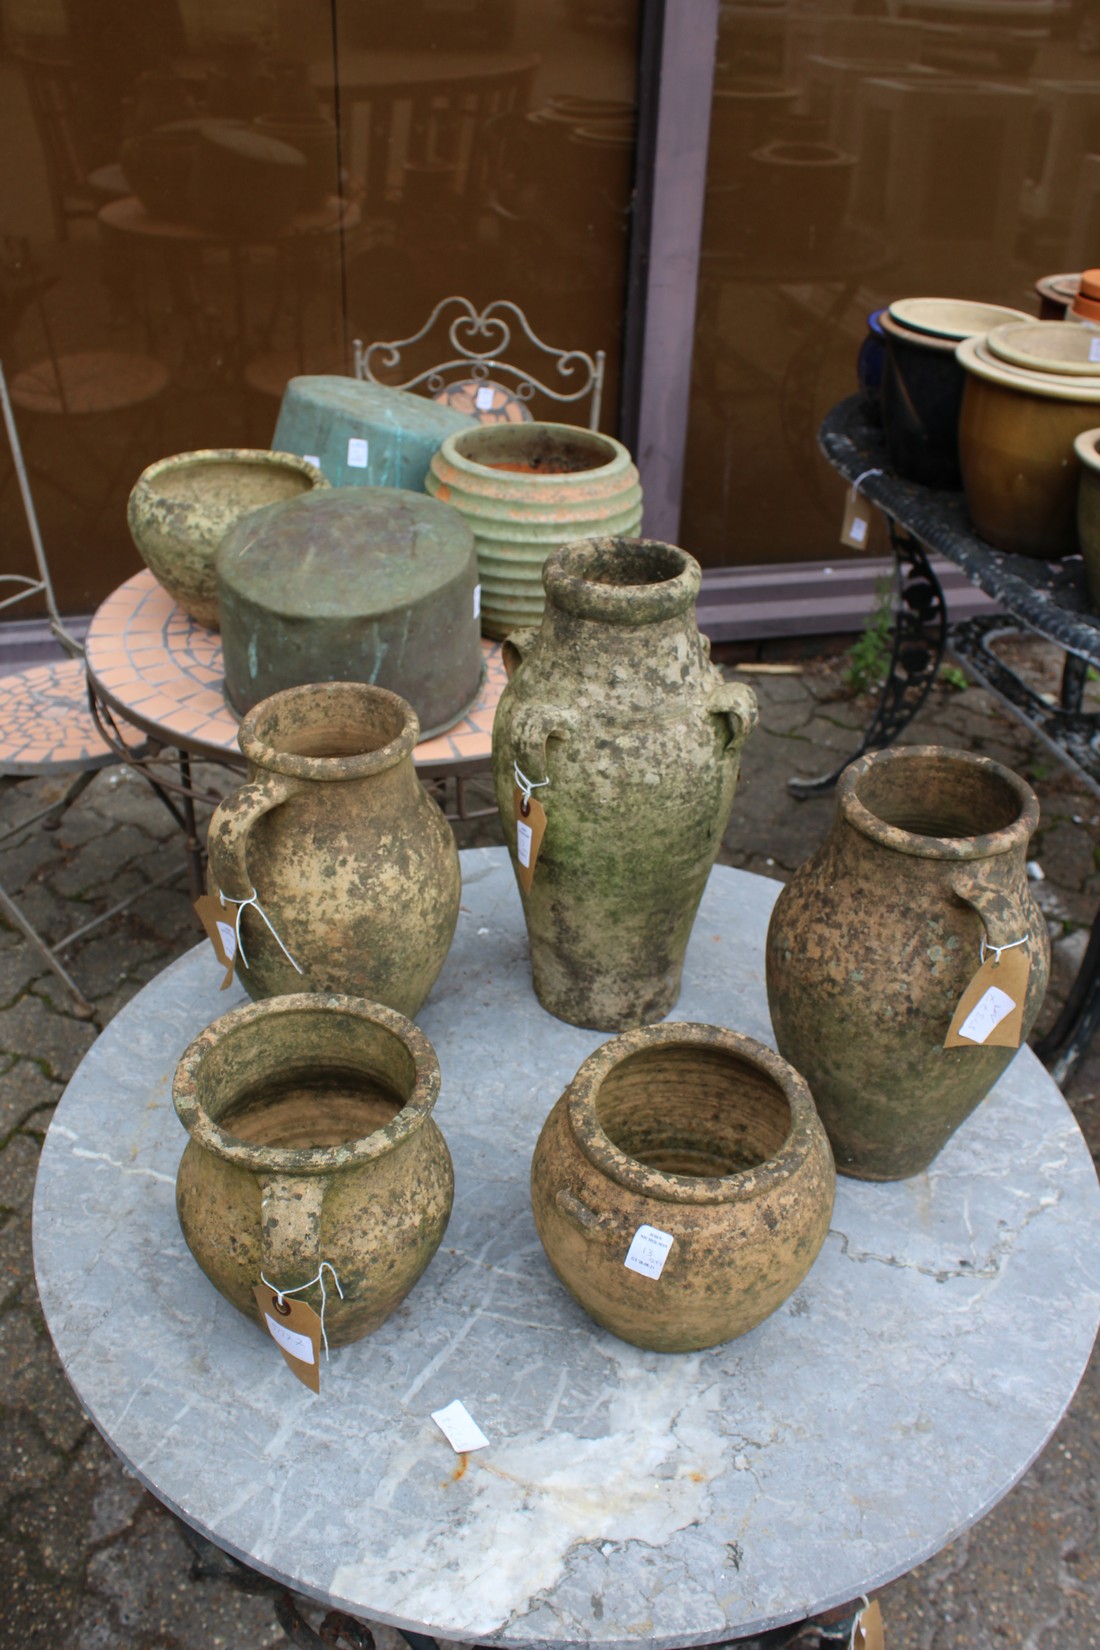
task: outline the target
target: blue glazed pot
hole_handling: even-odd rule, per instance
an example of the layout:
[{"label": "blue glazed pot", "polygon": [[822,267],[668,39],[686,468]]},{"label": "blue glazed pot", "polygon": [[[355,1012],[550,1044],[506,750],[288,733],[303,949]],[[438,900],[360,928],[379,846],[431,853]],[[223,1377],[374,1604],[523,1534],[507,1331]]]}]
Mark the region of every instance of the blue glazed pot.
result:
[{"label": "blue glazed pot", "polygon": [[886,312],[879,314],[885,342],[881,389],[881,417],[892,466],[900,477],[934,488],[958,490],[962,485],[958,446],[958,428],[966,373],[955,358],[956,339],[941,338],[903,328]]},{"label": "blue glazed pot", "polygon": [[881,389],[885,352],[885,334],[880,321],[884,308],[878,308],[867,316],[868,331],[860,346],[857,357],[857,378],[866,411],[874,421],[881,422]]}]

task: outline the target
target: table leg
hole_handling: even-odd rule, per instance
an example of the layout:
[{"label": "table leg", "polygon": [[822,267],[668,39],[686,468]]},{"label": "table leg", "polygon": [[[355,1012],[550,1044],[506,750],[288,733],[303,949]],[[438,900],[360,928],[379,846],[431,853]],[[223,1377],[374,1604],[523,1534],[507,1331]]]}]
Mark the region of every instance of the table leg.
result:
[{"label": "table leg", "polygon": [[1093,923],[1087,948],[1078,973],[1069,991],[1063,1008],[1053,1027],[1035,1046],[1035,1052],[1047,1067],[1054,1079],[1062,1088],[1100,1026],[1100,912]]},{"label": "table leg", "polygon": [[887,747],[898,737],[922,706],[934,682],[943,657],[947,631],[947,608],[942,589],[920,541],[890,520],[889,525],[898,578],[893,629],[893,646],[889,672],[872,718],[857,749],[835,771],[816,779],[789,778],[788,787],[798,799],[823,794],[832,789],[849,763],[866,752]]}]

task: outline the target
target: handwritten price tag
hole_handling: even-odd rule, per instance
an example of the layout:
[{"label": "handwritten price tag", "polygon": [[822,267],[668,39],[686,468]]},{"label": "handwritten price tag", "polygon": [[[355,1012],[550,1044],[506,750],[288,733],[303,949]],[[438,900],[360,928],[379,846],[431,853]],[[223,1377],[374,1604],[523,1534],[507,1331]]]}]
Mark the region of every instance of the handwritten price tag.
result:
[{"label": "handwritten price tag", "polygon": [[659,1278],[674,1240],[673,1235],[643,1223],[636,1231],[630,1245],[624,1264],[629,1269],[653,1279]]}]

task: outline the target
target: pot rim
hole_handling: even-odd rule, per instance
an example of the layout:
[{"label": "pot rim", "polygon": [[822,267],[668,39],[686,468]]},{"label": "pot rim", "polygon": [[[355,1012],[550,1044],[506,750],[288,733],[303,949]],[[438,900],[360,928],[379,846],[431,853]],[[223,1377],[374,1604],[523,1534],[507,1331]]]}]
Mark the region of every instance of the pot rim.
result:
[{"label": "pot rim", "polygon": [[[613,624],[636,625],[664,621],[693,608],[701,586],[702,570],[695,558],[679,547],[660,540],[617,535],[592,535],[566,543],[550,553],[543,565],[542,580],[548,604],[575,616]],[[663,554],[678,569],[668,577],[629,584],[584,577],[584,568],[611,551],[626,564],[631,555],[654,553]]]},{"label": "pot rim", "polygon": [[[324,1174],[368,1163],[401,1145],[430,1118],[441,1087],[441,1073],[435,1049],[420,1029],[403,1015],[377,1002],[334,993],[299,993],[242,1004],[214,1021],[193,1039],[180,1058],[173,1081],[173,1101],[177,1116],[193,1141],[225,1161],[245,1169],[271,1174]],[[273,1016],[312,1015],[341,1014],[382,1026],[404,1044],[414,1064],[414,1082],[411,1095],[389,1123],[367,1135],[332,1147],[277,1147],[241,1140],[212,1120],[199,1095],[202,1064],[224,1037]]]},{"label": "pot rim", "polygon": [[[194,467],[199,468],[215,465],[229,466],[234,464],[251,467],[283,468],[306,476],[314,485],[327,488],[329,484],[321,469],[303,457],[282,451],[248,448],[229,448],[225,449],[199,449],[172,455],[153,462],[141,472],[132,490],[135,494],[140,487],[156,493],[155,484],[163,474]],[[179,503],[185,505],[193,502],[182,498]]]},{"label": "pot rim", "polygon": [[1088,405],[1100,402],[1100,375],[1091,378],[1043,372],[1013,366],[989,353],[985,348],[984,336],[976,335],[962,341],[957,347],[956,357],[965,370],[975,378],[1023,396],[1034,395],[1041,398],[1075,402]]},{"label": "pot rim", "polygon": [[[252,708],[241,721],[238,731],[238,744],[246,759],[256,766],[291,778],[326,781],[355,780],[375,775],[395,766],[412,754],[420,735],[419,717],[413,707],[397,693],[368,683],[334,681],[297,685],[270,695]],[[312,756],[282,751],[260,737],[256,725],[275,705],[288,706],[296,699],[301,701],[333,699],[341,696],[399,708],[404,722],[397,736],[376,750],[345,756]]]},{"label": "pot rim", "polygon": [[[988,333],[994,326],[1030,322],[1034,317],[1013,307],[976,300],[922,296],[896,299],[887,306],[891,319],[907,331],[945,339],[950,338],[957,342],[966,337]],[[951,325],[947,315],[952,311],[969,311],[982,317],[973,325],[965,324]],[[945,313],[939,321],[935,317],[939,305]],[[933,306],[929,313],[923,306]]]},{"label": "pot rim", "polygon": [[1079,434],[1074,441],[1074,448],[1079,460],[1092,471],[1100,473],[1100,427],[1094,427]]},{"label": "pot rim", "polygon": [[[1033,320],[1026,323],[1011,323],[993,328],[986,336],[981,358],[1000,360],[1027,371],[1056,374],[1069,379],[1088,378],[1095,381],[1100,375],[1100,353],[1091,360],[1075,360],[1045,353],[1038,348],[1028,351],[1028,342],[1040,345],[1045,337],[1053,342],[1055,337],[1083,346],[1100,344],[1100,337],[1090,329],[1062,321]],[[1051,329],[1059,329],[1052,336]]]},{"label": "pot rim", "polygon": [[[728,1028],[693,1022],[668,1021],[631,1030],[604,1043],[585,1059],[566,1090],[570,1128],[579,1149],[597,1170],[627,1189],[654,1201],[682,1204],[710,1204],[755,1199],[788,1180],[809,1153],[816,1136],[827,1140],[807,1084],[798,1072],[773,1049],[746,1034]],[[673,1046],[716,1048],[762,1072],[776,1084],[790,1108],[790,1128],[780,1149],[760,1164],[726,1176],[694,1176],[670,1173],[648,1167],[613,1144],[596,1117],[595,1098],[601,1084],[617,1064],[647,1049]]]},{"label": "pot rim", "polygon": [[[529,420],[518,424],[473,425],[448,435],[441,444],[437,456],[467,474],[490,479],[499,484],[517,486],[575,486],[578,480],[603,477],[633,467],[633,461],[627,448],[613,437],[584,427],[560,423]],[[543,430],[573,438],[583,438],[610,450],[606,462],[581,471],[522,474],[507,471],[468,457],[459,450],[458,443],[472,439],[526,441]]]},{"label": "pot rim", "polygon": [[880,313],[880,326],[888,344],[897,344],[920,351],[924,354],[946,356],[954,355],[959,341],[957,337],[923,331],[905,325],[896,321],[887,305]]},{"label": "pot rim", "polygon": [[[1014,771],[992,759],[955,748],[928,745],[898,747],[868,752],[848,765],[836,786],[837,811],[856,831],[885,848],[914,857],[956,863],[992,857],[1026,847],[1039,822],[1039,802],[1030,786]],[[945,759],[961,767],[990,773],[1015,792],[1021,808],[1014,822],[997,830],[969,837],[932,837],[887,824],[870,810],[858,795],[858,785],[871,770],[899,763]]]}]

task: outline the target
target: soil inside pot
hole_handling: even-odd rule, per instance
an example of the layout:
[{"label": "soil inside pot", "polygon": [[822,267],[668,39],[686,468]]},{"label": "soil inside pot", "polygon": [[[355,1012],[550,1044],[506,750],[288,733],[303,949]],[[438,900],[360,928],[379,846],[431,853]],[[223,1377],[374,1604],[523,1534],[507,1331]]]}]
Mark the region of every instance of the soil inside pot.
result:
[{"label": "soil inside pot", "polygon": [[293,498],[312,489],[310,478],[291,469],[276,468],[269,465],[243,465],[230,462],[223,464],[200,463],[168,471],[156,481],[156,491],[163,497],[197,503],[232,501],[233,509],[247,510]]},{"label": "soil inside pot", "polygon": [[528,462],[489,461],[485,467],[497,470],[520,474],[569,474],[601,467],[603,460],[577,456],[573,457],[553,456],[548,455],[545,459],[537,457]]},{"label": "soil inside pot", "polygon": [[383,1085],[351,1074],[318,1072],[315,1080],[305,1081],[297,1074],[281,1084],[266,1082],[262,1095],[246,1094],[219,1121],[222,1128],[238,1140],[271,1147],[296,1148],[331,1147],[360,1140],[391,1123],[404,1104]]}]

